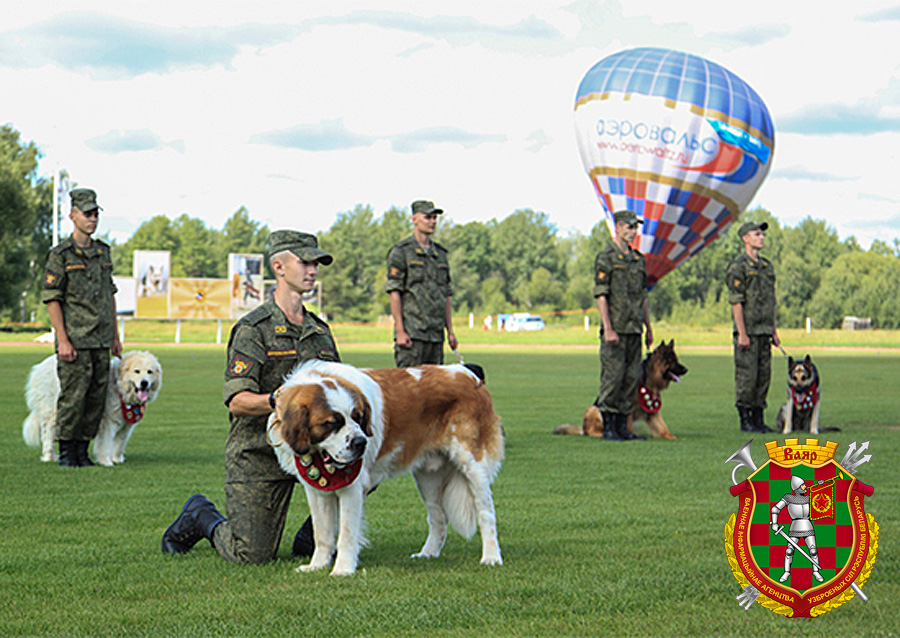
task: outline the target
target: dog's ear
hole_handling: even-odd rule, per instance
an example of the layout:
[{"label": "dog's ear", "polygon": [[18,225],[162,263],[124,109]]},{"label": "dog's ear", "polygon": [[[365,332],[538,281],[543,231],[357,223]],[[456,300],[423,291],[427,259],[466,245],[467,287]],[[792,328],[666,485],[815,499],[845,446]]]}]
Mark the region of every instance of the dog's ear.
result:
[{"label": "dog's ear", "polygon": [[811,358],[808,354],[805,356],[804,365],[808,367],[811,366]]},{"label": "dog's ear", "polygon": [[371,437],[373,433],[371,422],[372,418],[372,412],[371,407],[367,399],[358,391],[353,391],[355,407],[351,416],[359,425],[367,436]]},{"label": "dog's ear", "polygon": [[675,338],[671,339],[669,343],[669,347],[672,349],[674,349],[674,339]]},{"label": "dog's ear", "polygon": [[788,358],[788,369],[789,371],[793,369],[794,365],[794,361],[791,355]]},{"label": "dog's ear", "polygon": [[283,412],[281,419],[281,437],[296,454],[300,455],[308,453],[310,449],[309,408],[304,404],[299,405],[291,401]]}]

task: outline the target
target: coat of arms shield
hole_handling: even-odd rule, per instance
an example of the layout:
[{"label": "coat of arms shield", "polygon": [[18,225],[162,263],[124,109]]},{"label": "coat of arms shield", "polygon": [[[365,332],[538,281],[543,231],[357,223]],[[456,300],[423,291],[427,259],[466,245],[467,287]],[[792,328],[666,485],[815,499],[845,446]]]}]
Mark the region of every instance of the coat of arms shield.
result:
[{"label": "coat of arms shield", "polygon": [[744,589],[743,598],[748,609],[754,600],[774,612],[791,617],[814,617],[838,607],[856,596],[867,599],[860,589],[869,577],[876,558],[878,543],[878,526],[871,514],[865,513],[864,498],[873,494],[874,488],[859,481],[851,472],[864,461],[853,458],[855,443],[841,464],[833,460],[838,444],[830,441],[821,446],[818,439],[807,439],[804,445],[796,439],[786,439],[783,447],[774,442],[766,443],[769,459],[757,469],[745,446],[729,459],[753,470],[747,479],[734,485],[730,491],[739,501],[737,515],[733,514],[725,528],[725,548],[734,576]]}]

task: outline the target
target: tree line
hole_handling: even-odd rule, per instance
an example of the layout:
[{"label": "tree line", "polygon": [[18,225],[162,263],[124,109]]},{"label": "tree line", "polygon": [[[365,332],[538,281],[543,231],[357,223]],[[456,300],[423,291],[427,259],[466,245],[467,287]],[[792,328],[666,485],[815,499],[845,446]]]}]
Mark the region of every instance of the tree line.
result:
[{"label": "tree line", "polygon": [[[552,315],[596,308],[592,294],[594,257],[612,241],[605,222],[599,220],[589,233],[560,234],[545,213],[523,208],[503,218],[457,224],[447,215],[442,216],[434,238],[448,249],[454,293],[454,312],[459,315],[522,311]],[[748,210],[741,219],[769,223],[764,254],[776,266],[779,327],[801,327],[808,316],[818,328],[838,328],[846,314],[871,318],[873,327],[900,329],[900,241],[875,240],[867,251],[852,237],[842,241],[826,222],[808,217],[794,227],[782,226],[775,216],[763,208]],[[25,144],[9,125],[0,128],[0,213],[5,222],[0,228],[0,321],[17,321],[35,311],[42,320],[47,316],[38,299],[45,258],[52,239],[52,184],[37,175],[38,148],[32,143]],[[393,244],[413,232],[408,210],[392,207],[378,217],[369,205],[339,213],[330,228],[318,235],[322,248],[335,256],[333,265],[320,269],[324,311],[331,321],[368,321],[389,314],[388,296],[384,292],[387,252]],[[263,253],[269,229],[241,207],[217,230],[186,214],[173,219],[161,214],[143,223],[125,243],[110,241],[116,276],[131,276],[134,250],[170,250],[172,277],[226,278],[228,253]],[[679,324],[712,325],[731,322],[724,271],[742,247],[734,224],[726,234],[666,276],[652,290],[649,297],[653,318]]]}]

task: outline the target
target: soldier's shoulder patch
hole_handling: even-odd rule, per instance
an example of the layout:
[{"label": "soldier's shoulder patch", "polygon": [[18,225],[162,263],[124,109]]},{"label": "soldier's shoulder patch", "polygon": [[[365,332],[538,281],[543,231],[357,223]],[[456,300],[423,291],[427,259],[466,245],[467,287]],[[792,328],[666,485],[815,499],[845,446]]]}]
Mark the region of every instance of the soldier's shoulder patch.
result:
[{"label": "soldier's shoulder patch", "polygon": [[45,275],[44,284],[48,287],[55,287],[59,284],[60,280],[60,276],[48,270]]},{"label": "soldier's shoulder patch", "polygon": [[596,274],[596,279],[599,281],[603,281],[607,277],[607,273],[603,270],[598,270]]},{"label": "soldier's shoulder patch", "polygon": [[396,279],[402,278],[402,271],[399,267],[391,265],[389,269],[388,276],[389,278]]},{"label": "soldier's shoulder patch", "polygon": [[733,287],[736,288],[740,288],[742,284],[741,280],[737,278],[736,277],[733,281]]},{"label": "soldier's shoulder patch", "polygon": [[235,355],[229,365],[229,370],[232,375],[236,377],[242,377],[247,375],[254,364],[238,355]]}]

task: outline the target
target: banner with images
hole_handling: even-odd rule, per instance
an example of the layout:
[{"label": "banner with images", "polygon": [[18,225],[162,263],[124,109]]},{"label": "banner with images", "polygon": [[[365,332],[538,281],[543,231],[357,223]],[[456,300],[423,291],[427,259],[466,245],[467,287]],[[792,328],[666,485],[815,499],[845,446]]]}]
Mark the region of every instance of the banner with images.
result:
[{"label": "banner with images", "polygon": [[228,260],[228,279],[231,284],[230,292],[231,306],[231,317],[236,319],[241,317],[264,302],[264,271],[262,254],[242,254],[230,253]]},{"label": "banner with images", "polygon": [[181,278],[170,280],[169,311],[169,318],[178,319],[231,319],[231,294],[230,281],[225,279]]},{"label": "banner with images", "polygon": [[156,251],[134,250],[133,266],[136,294],[135,317],[146,318],[165,318],[169,317],[168,296],[168,287],[170,275],[170,251]]}]

